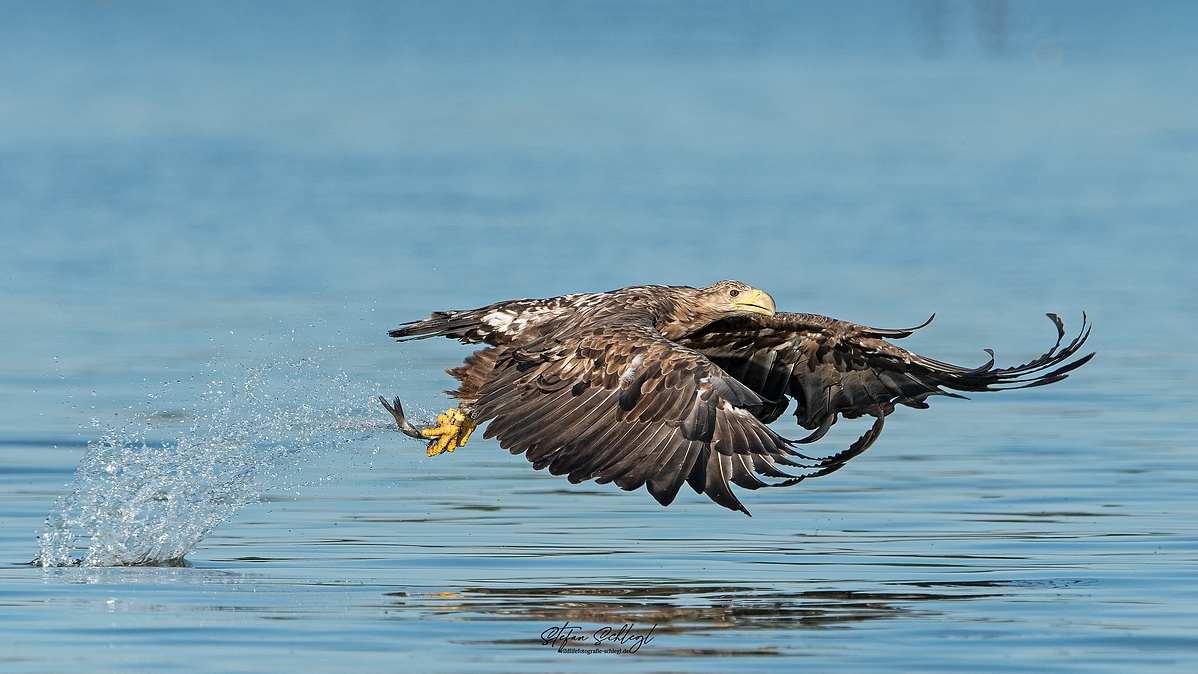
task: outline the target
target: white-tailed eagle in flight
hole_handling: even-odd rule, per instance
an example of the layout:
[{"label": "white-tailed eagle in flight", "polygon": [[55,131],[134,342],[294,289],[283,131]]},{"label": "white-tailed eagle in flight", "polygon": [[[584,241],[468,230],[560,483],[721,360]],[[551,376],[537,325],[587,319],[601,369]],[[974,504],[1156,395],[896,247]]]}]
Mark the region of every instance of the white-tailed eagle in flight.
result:
[{"label": "white-tailed eagle in flight", "polygon": [[[405,419],[399,399],[383,403],[405,434],[429,440],[429,457],[464,445],[477,423],[490,422],[483,437],[498,439],[500,446],[576,483],[592,479],[631,491],[644,485],[661,505],[671,504],[684,482],[724,507],[749,513],[732,492],[729,482],[748,489],[787,485],[833,472],[867,449],[879,437],[885,417],[899,405],[926,409],[928,396],[1040,386],[1058,381],[1095,355],[1075,357],[1090,332],[1085,320],[1077,338],[1062,348],[1064,329],[1056,314],[1048,314],[1059,331],[1056,343],[1047,353],[1024,365],[995,369],[993,359],[978,368],[960,367],[913,354],[885,340],[906,337],[920,327],[896,330],[875,329],[818,315],[777,312],[771,295],[737,281],[722,281],[708,287],[638,286],[600,293],[501,302],[475,310],[438,312],[388,332],[400,340],[443,336],[489,346],[468,356],[462,366],[446,371],[462,383],[451,395],[460,401],[432,427],[417,429]],[[807,456],[795,447],[820,439],[839,417],[856,418],[873,415],[874,425],[846,450],[826,457]],[[788,408],[793,398],[798,424],[813,433],[800,440],[784,439],[768,426]]]}]

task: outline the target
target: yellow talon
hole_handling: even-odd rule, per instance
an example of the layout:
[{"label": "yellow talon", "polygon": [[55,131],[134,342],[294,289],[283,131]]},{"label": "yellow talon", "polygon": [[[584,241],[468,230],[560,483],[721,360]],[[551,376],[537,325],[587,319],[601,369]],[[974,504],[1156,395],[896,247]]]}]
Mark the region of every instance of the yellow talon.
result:
[{"label": "yellow talon", "polygon": [[449,409],[445,413],[438,415],[436,427],[421,430],[422,435],[431,440],[426,453],[430,457],[435,456],[443,452],[452,452],[457,448],[463,446],[469,438],[476,425],[472,419],[457,409]]}]

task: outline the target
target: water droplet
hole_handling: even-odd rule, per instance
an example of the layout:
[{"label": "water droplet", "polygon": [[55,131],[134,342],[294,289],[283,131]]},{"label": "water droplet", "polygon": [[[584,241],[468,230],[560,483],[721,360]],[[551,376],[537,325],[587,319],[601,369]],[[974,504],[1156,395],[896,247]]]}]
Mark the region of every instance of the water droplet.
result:
[{"label": "water droplet", "polygon": [[371,436],[369,410],[373,396],[365,393],[354,397],[344,373],[326,374],[315,364],[301,361],[241,370],[226,395],[223,380],[211,380],[222,388],[202,395],[207,411],[193,415],[193,425],[171,442],[154,442],[146,438],[155,415],[138,420],[136,428],[102,431],[99,439],[90,443],[71,484],[47,517],[45,533],[40,537],[39,563],[46,566],[79,565],[77,545],[87,544],[82,563],[91,566],[160,563],[181,559],[238,509],[255,502],[268,489],[286,490],[301,487],[300,468],[320,452],[336,450]]}]

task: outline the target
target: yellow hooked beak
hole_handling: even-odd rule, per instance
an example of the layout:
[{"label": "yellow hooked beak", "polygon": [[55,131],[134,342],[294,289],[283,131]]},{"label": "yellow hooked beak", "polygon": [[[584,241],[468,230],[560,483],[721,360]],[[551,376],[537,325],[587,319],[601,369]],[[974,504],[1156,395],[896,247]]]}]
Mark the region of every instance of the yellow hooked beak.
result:
[{"label": "yellow hooked beak", "polygon": [[773,298],[766,292],[754,288],[749,291],[741,294],[733,304],[733,306],[744,310],[769,316],[773,316],[776,312],[776,307]]}]

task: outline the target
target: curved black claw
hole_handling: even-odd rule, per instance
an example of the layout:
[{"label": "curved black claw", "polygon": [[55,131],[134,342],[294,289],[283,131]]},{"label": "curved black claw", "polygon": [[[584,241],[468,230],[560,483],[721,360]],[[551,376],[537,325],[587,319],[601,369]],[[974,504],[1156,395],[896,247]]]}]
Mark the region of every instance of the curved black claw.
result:
[{"label": "curved black claw", "polygon": [[417,439],[428,439],[421,432],[421,431],[413,426],[406,420],[399,397],[394,398],[393,405],[389,403],[383,396],[379,396],[379,400],[387,411],[394,417],[399,428],[404,434]]}]

